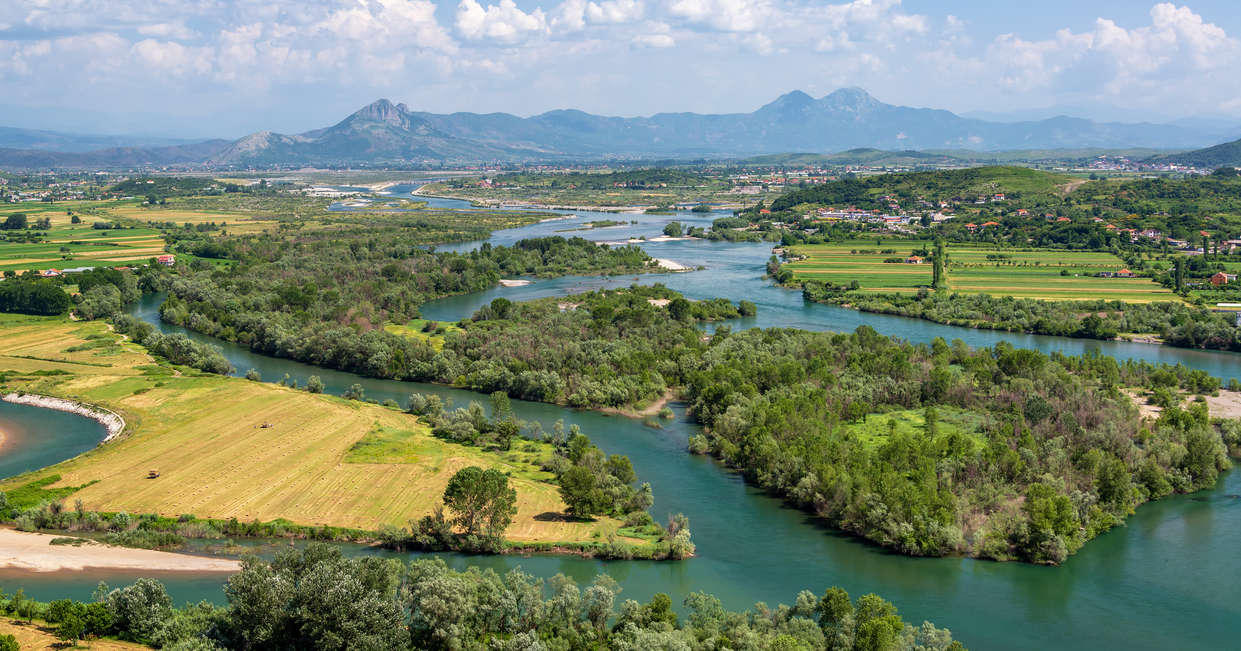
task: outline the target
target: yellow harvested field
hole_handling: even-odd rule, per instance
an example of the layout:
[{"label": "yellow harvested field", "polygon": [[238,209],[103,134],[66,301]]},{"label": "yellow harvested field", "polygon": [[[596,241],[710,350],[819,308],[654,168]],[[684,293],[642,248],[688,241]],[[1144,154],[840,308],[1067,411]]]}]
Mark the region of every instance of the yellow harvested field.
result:
[{"label": "yellow harvested field", "polygon": [[[13,635],[17,640],[19,647],[22,651],[54,651],[60,651],[70,647],[67,643],[61,642],[56,635],[54,628],[41,622],[34,624],[5,617],[0,617],[0,635]],[[151,648],[143,645],[107,639],[89,641],[89,649],[100,651],[135,651]]]},{"label": "yellow harvested field", "polygon": [[[100,323],[81,324],[58,318],[0,316],[0,369],[19,371],[56,370],[71,374],[26,378],[23,388],[103,406],[122,414],[129,426],[122,438],[58,465],[1,483],[0,491],[52,474],[62,475],[56,486],[86,486],[72,495],[92,510],[179,515],[187,512],[200,517],[268,521],[283,518],[298,524],[341,526],[374,530],[385,524],[403,526],[435,509],[450,477],[468,465],[497,468],[510,474],[518,495],[518,513],[505,535],[509,540],[529,542],[586,542],[603,538],[619,529],[619,521],[565,522],[551,515],[565,512],[557,489],[527,454],[490,452],[435,439],[414,417],[394,409],[257,382],[160,368],[137,344],[122,343]],[[408,463],[345,463],[347,451],[376,427],[414,431],[416,453]],[[89,342],[99,348],[66,353],[66,349]],[[147,479],[149,470],[159,470],[159,478]]]}]

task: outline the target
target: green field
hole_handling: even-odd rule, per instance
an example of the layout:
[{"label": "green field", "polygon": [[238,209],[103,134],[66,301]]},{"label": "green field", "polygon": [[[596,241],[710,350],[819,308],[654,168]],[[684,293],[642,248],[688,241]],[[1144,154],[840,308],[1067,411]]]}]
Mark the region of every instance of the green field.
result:
[{"label": "green field", "polygon": [[[1174,293],[1146,278],[1098,278],[1096,273],[1120,271],[1125,266],[1122,260],[1107,252],[1047,250],[1019,250],[955,244],[948,247],[947,288],[953,292],[1051,300],[1120,300],[1131,302],[1178,300]],[[798,280],[817,280],[845,286],[856,280],[861,291],[877,293],[911,293],[931,284],[933,271],[929,260],[922,264],[884,263],[884,259],[909,257],[912,251],[930,245],[924,241],[883,240],[878,244],[872,239],[793,247],[792,253],[807,258],[787,265]]]},{"label": "green field", "polygon": [[[540,468],[551,446],[523,440],[502,453],[436,439],[415,417],[395,409],[258,382],[206,374],[157,362],[141,347],[113,334],[103,322],[74,322],[65,318],[0,315],[0,375],[6,376],[6,387],[71,398],[112,409],[129,424],[124,436],[74,459],[0,482],[0,490],[9,491],[37,480],[56,476],[49,489],[62,489],[60,496],[71,502],[79,498],[88,510],[159,514],[174,517],[184,512],[205,518],[270,521],[282,518],[303,525],[327,525],[374,530],[384,525],[402,526],[436,509],[449,478],[458,470],[469,465],[496,468],[509,475],[518,495],[518,512],[506,534],[507,540],[528,543],[578,543],[605,540],[622,528],[616,519],[572,520],[546,515],[564,513],[565,507],[551,473]],[[151,469],[161,472],[157,480],[146,479]],[[620,534],[622,542],[642,542]]]}]

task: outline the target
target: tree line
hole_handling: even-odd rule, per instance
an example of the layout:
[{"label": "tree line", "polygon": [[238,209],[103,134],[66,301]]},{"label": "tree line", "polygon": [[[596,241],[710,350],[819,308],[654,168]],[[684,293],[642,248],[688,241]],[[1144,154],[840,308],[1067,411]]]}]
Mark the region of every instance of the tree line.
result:
[{"label": "tree line", "polygon": [[746,611],[729,611],[712,595],[694,592],[684,599],[682,616],[675,611],[670,596],[660,593],[645,602],[620,598],[623,590],[613,578],[601,573],[586,587],[561,574],[544,580],[516,569],[501,575],[492,570],[453,571],[440,559],[400,560],[369,557],[345,558],[337,547],[313,543],[304,549],[283,551],[270,561],[248,556],[225,586],[226,606],[204,602],[176,608],[161,582],[147,578],[115,590],[101,583],[91,601],[62,600],[40,604],[19,591],[11,597],[0,593],[0,612],[31,621],[41,618],[69,643],[106,636],[175,651],[319,649],[325,651],[352,649],[383,651],[400,649],[533,651],[607,648],[621,651],[655,649],[707,650],[724,648],[955,651],[965,648],[947,631],[927,622],[916,626],[903,620],[895,605],[872,593],[855,598],[836,586],[819,595],[802,590],[791,604],[773,608],[761,603]]}]

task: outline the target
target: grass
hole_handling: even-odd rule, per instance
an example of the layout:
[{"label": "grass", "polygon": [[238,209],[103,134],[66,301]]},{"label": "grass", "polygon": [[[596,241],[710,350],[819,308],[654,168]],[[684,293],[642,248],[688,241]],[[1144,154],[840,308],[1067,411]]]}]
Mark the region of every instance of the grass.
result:
[{"label": "grass", "polygon": [[[1136,303],[1179,300],[1174,293],[1146,278],[1099,278],[1094,275],[1103,271],[1118,271],[1124,267],[1123,261],[1107,252],[1046,250],[1012,250],[973,245],[952,245],[948,247],[947,289],[953,292],[1051,300],[1120,300]],[[861,291],[877,293],[911,293],[931,284],[933,271],[929,261],[922,264],[884,263],[884,259],[909,257],[911,251],[930,245],[921,241],[881,240],[878,246],[873,239],[794,247],[794,253],[808,258],[788,265],[798,280],[820,280],[840,284],[859,283]]]},{"label": "grass", "polygon": [[[24,651],[61,650],[71,647],[67,644],[59,640],[54,627],[39,620],[34,624],[7,617],[0,617],[0,635],[12,635],[16,637],[20,648]],[[110,639],[96,639],[81,647],[99,651],[132,651],[150,649],[147,646]]]},{"label": "grass", "polygon": [[[868,415],[860,422],[847,424],[845,429],[846,435],[861,442],[869,449],[876,449],[888,441],[892,433],[901,436],[926,437],[925,411],[921,410],[901,410],[892,412]],[[938,440],[955,436],[968,440],[977,448],[985,445],[985,440],[979,435],[980,417],[977,413],[946,407],[938,407],[936,411],[938,418],[937,422]]]},{"label": "grass", "polygon": [[437,328],[435,332],[425,332],[424,329],[429,321],[425,319],[413,319],[404,325],[392,324],[387,324],[384,328],[387,332],[410,339],[429,342],[437,352],[443,349],[445,335],[452,332],[459,332],[463,330],[457,325],[450,322],[437,322]]},{"label": "grass", "polygon": [[[67,397],[110,408],[123,416],[130,427],[121,439],[54,466],[0,482],[0,490],[8,491],[35,482],[38,489],[81,500],[87,509],[177,516],[185,512],[204,518],[271,521],[282,518],[301,525],[324,525],[374,530],[385,524],[401,526],[434,510],[450,477],[468,465],[497,468],[510,475],[518,494],[518,513],[505,538],[518,543],[580,543],[605,538],[619,529],[620,522],[610,519],[582,522],[535,516],[565,511],[557,489],[537,465],[543,454],[534,443],[521,441],[513,451],[499,453],[437,440],[412,416],[393,409],[261,383],[204,374],[178,367],[166,373],[137,345],[117,339],[115,352],[83,348],[88,336],[109,334],[103,323],[75,323],[64,318],[0,315],[0,366],[9,374],[7,387]],[[101,354],[113,365],[107,368],[14,356],[23,355],[49,356],[53,351],[70,361],[96,361]],[[152,468],[161,472],[159,479],[145,479]],[[63,371],[62,375],[40,376],[46,370]]]}]

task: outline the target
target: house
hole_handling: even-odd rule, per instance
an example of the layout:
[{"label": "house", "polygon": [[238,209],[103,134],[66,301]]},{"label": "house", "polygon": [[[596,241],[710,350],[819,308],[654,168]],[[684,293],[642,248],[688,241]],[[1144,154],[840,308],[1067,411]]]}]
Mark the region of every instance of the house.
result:
[{"label": "house", "polygon": [[1115,273],[1115,277],[1122,278],[1132,278],[1136,275],[1129,269],[1125,268]]},{"label": "house", "polygon": [[1215,286],[1221,286],[1231,282],[1236,282],[1237,274],[1230,274],[1223,272],[1218,272],[1210,277],[1211,284]]},{"label": "house", "polygon": [[1018,209],[1017,211],[1017,215],[1020,216],[1028,216],[1030,212],[1026,209]]},{"label": "house", "polygon": [[175,257],[170,254],[165,254],[157,257],[157,262],[162,265],[167,266],[173,266],[175,262]]},{"label": "house", "polygon": [[1057,224],[1058,223],[1064,223],[1071,222],[1071,219],[1063,216],[1056,219]]},{"label": "house", "polygon": [[62,275],[61,271],[54,269],[46,269],[41,272],[40,276],[45,278],[58,277]]},{"label": "house", "polygon": [[1000,223],[993,221],[989,221],[981,225],[984,228],[991,227],[1000,226]]},{"label": "house", "polygon": [[924,257],[914,255],[906,258],[905,263],[910,264],[922,264],[924,260]]}]

